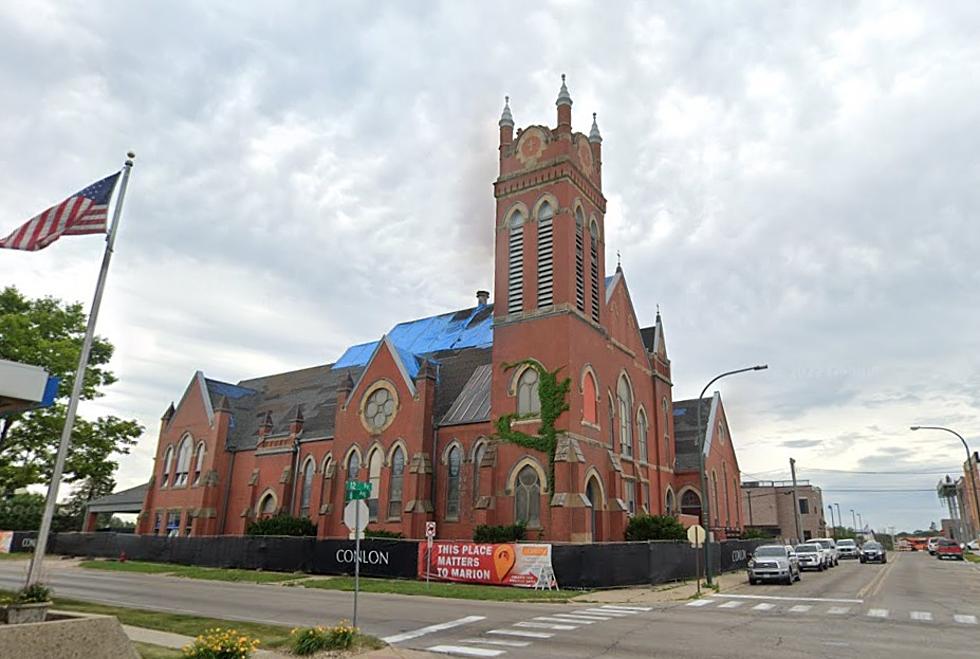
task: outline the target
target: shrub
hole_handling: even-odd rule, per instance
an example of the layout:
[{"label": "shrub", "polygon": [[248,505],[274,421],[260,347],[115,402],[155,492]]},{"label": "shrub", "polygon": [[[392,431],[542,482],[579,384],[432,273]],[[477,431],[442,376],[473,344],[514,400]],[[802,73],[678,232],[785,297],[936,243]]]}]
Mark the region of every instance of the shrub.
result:
[{"label": "shrub", "polygon": [[751,528],[746,530],[742,536],[742,539],[771,539],[774,537],[772,535],[767,533],[760,529],[755,528]]},{"label": "shrub", "polygon": [[297,628],[292,630],[290,643],[292,652],[297,655],[303,656],[326,650],[346,650],[352,648],[358,630],[345,621],[341,623],[333,627],[325,628],[321,626],[309,628]]},{"label": "shrub", "polygon": [[625,540],[630,541],[663,540],[683,540],[687,538],[686,531],[682,524],[674,517],[665,515],[636,515],[630,519],[625,534]]},{"label": "shrub", "polygon": [[500,526],[480,525],[475,528],[473,538],[475,543],[506,543],[519,541],[524,539],[525,533],[525,527],[522,523],[506,526]]},{"label": "shrub", "polygon": [[366,528],[364,531],[364,537],[385,538],[401,539],[404,538],[403,533],[381,529],[374,529]]},{"label": "shrub", "polygon": [[50,601],[51,591],[49,588],[39,583],[36,583],[19,590],[12,598],[12,602],[16,604],[41,603]]},{"label": "shrub", "polygon": [[226,629],[216,628],[208,630],[203,634],[197,637],[193,643],[183,648],[182,653],[189,659],[248,659],[259,645],[259,640],[240,634],[235,629]]},{"label": "shrub", "polygon": [[316,525],[309,519],[305,517],[298,517],[282,514],[250,523],[246,530],[246,534],[251,535],[280,536],[316,536]]}]

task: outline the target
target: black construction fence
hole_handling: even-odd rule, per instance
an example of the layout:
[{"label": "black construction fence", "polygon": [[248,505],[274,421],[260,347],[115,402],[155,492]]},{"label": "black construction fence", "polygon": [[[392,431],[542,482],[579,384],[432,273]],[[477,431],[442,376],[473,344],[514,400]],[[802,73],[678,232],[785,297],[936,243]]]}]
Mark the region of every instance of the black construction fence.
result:
[{"label": "black construction fence", "polygon": [[[124,554],[127,559],[212,567],[237,568],[330,575],[353,575],[354,541],[297,537],[251,536],[226,536],[173,538],[104,532],[100,533],[54,533],[49,544],[49,553],[73,556],[119,558]],[[590,544],[552,544],[552,561],[559,586],[563,588],[595,588],[655,584],[693,578],[696,573],[696,551],[685,542],[652,541]],[[420,540],[372,539],[361,540],[361,575],[377,577],[417,578]],[[750,553],[761,541],[727,541],[711,545],[714,573],[745,569]]]}]

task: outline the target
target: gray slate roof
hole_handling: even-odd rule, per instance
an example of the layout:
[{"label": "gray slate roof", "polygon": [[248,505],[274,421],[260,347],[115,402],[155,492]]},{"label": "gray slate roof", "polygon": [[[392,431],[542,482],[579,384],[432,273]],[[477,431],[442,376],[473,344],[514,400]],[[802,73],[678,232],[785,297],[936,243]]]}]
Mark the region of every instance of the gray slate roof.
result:
[{"label": "gray slate roof", "polygon": [[640,332],[643,344],[648,352],[653,352],[655,348],[654,343],[655,338],[656,326],[649,326],[651,327],[641,328]]},{"label": "gray slate roof", "polygon": [[[673,405],[673,413],[675,433],[675,449],[676,453],[675,472],[696,471],[699,466],[698,455],[697,398],[683,401],[675,401]],[[703,427],[706,427],[710,416],[711,398],[705,398],[700,401]]]},{"label": "gray slate roof", "polygon": [[97,513],[110,512],[114,513],[135,512],[140,512],[150,483],[146,483],[134,487],[91,500],[86,505],[87,511]]},{"label": "gray slate roof", "polygon": [[491,393],[490,389],[492,374],[492,364],[485,364],[477,367],[473,372],[459,395],[442,420],[441,425],[445,426],[481,422],[489,420],[491,411]]}]

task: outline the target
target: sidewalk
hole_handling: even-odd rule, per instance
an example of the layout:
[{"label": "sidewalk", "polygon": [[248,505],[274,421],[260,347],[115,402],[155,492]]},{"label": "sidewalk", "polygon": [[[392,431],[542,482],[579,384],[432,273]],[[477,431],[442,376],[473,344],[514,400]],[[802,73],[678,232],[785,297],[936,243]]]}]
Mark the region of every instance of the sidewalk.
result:
[{"label": "sidewalk", "polygon": [[[586,602],[610,604],[638,604],[661,603],[691,599],[696,596],[697,590],[696,581],[683,582],[656,586],[644,586],[598,591],[574,597],[571,601],[576,602]],[[739,590],[742,586],[747,585],[747,579],[744,571],[739,571],[716,576],[714,580],[720,592],[733,592]],[[701,588],[702,595],[714,592],[702,583]]]}]

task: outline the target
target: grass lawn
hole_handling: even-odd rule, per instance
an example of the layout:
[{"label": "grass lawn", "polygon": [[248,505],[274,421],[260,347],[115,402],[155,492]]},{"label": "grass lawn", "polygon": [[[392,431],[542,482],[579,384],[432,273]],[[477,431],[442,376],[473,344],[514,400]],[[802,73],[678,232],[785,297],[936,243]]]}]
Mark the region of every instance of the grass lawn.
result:
[{"label": "grass lawn", "polygon": [[285,573],[238,569],[216,568],[136,561],[121,562],[113,560],[89,560],[80,562],[80,567],[91,569],[152,574],[161,574],[189,578],[232,582],[271,583],[284,582],[305,578],[309,576],[301,573]]},{"label": "grass lawn", "polygon": [[137,651],[141,659],[177,659],[184,656],[180,650],[145,643],[135,642],[133,644]]},{"label": "grass lawn", "polygon": [[0,560],[28,560],[32,556],[32,552],[17,552],[13,553],[0,553]]},{"label": "grass lawn", "polygon": [[[523,588],[437,582],[431,582],[428,586],[422,581],[396,580],[360,578],[361,591],[366,592],[430,596],[435,597],[480,600],[505,601],[523,601],[564,602],[589,591],[543,591]],[[354,581],[352,577],[335,577],[337,578],[309,579],[298,584],[305,587],[332,590],[353,591]]]},{"label": "grass lawn", "polygon": [[976,563],[980,563],[980,556],[974,554],[970,551],[965,551],[964,556],[965,560],[971,562]]}]

